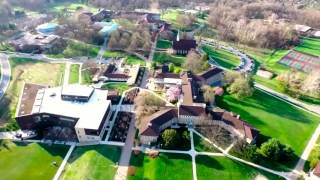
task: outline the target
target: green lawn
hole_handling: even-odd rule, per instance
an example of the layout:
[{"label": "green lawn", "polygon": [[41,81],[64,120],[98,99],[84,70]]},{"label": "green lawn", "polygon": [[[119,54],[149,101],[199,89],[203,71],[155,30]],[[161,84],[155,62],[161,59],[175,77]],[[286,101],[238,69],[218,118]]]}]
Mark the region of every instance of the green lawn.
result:
[{"label": "green lawn", "polygon": [[94,58],[97,56],[100,49],[100,47],[95,45],[85,43],[78,41],[73,41],[69,40],[67,43],[67,47],[64,49],[62,53],[56,54],[48,54],[47,53],[48,57],[57,58],[68,58],[85,56],[87,57]]},{"label": "green lawn", "polygon": [[177,66],[181,66],[184,62],[186,57],[185,56],[171,55],[166,53],[160,52],[155,52],[153,60],[156,62],[160,63],[161,64],[168,63],[172,63]]},{"label": "green lawn", "polygon": [[69,83],[70,84],[75,84],[79,83],[79,71],[80,65],[78,64],[72,64],[70,68]]},{"label": "green lawn", "polygon": [[[12,57],[14,58],[10,58],[10,63],[12,70],[12,75],[10,84],[6,93],[4,97],[0,102],[0,121],[5,122],[9,122],[13,124],[10,124],[16,126],[15,117],[15,113],[18,100],[24,83],[33,83],[54,86],[60,85],[63,76],[65,64],[47,63],[41,61],[24,58],[18,58]],[[6,126],[10,129],[0,129],[1,130],[8,130],[14,128]],[[50,73],[47,71],[50,70]]]},{"label": "green lawn", "polygon": [[194,133],[193,132],[194,146],[196,151],[201,152],[220,152],[215,148],[214,147],[214,146],[209,143],[196,134]]},{"label": "green lawn", "polygon": [[210,46],[206,45],[202,47],[203,51],[204,51],[210,56],[215,59],[216,62],[223,67],[230,69],[231,69],[239,65],[240,63],[240,58],[237,56],[225,50],[221,49],[215,49]]},{"label": "green lawn", "polygon": [[316,56],[320,56],[320,39],[312,38],[303,38],[302,41],[302,43],[295,48],[295,50],[303,53],[312,55]]},{"label": "green lawn", "polygon": [[129,88],[127,84],[123,82],[110,82],[105,84],[100,88],[110,90],[115,90],[122,94],[123,92]]},{"label": "green lawn", "polygon": [[145,61],[142,59],[134,55],[130,55],[124,52],[118,51],[107,51],[109,50],[105,51],[104,55],[102,56],[105,58],[112,58],[121,57],[126,58],[125,63],[130,65],[139,64],[143,66],[145,65]]},{"label": "green lawn", "polygon": [[134,176],[128,176],[128,180],[160,180],[164,179],[169,180],[175,180],[179,179],[188,180],[193,180],[192,169],[192,165],[191,156],[183,154],[162,153],[157,157],[153,158],[141,153],[138,155],[132,154],[130,162],[130,165],[136,168]]},{"label": "green lawn", "polygon": [[[260,135],[258,141],[265,141],[267,137],[278,138],[283,144],[287,144],[294,149],[296,155],[300,156],[308,141],[319,123],[319,117],[299,109],[260,91],[256,90],[253,95],[254,96],[241,100],[236,100],[232,95],[227,95],[217,98],[217,105],[230,111],[240,114],[242,119],[246,121],[254,127],[258,129],[262,135]],[[289,166],[295,165],[293,161]]]},{"label": "green lawn", "polygon": [[139,57],[132,55],[128,55],[125,61],[126,64],[131,65],[139,64],[143,66],[145,66],[145,64],[146,64],[144,60],[139,58]]},{"label": "green lawn", "polygon": [[66,179],[97,179],[106,180],[104,179],[110,180],[114,178],[117,168],[117,164],[119,160],[121,153],[121,149],[120,147],[101,145],[95,145],[91,146],[76,147],[73,152],[65,168],[65,170],[60,179],[62,180]]},{"label": "green lawn", "polygon": [[238,179],[245,180],[250,180],[255,179],[256,175],[261,175],[266,177],[271,180],[280,179],[284,179],[282,178],[277,176],[260,170],[254,168],[246,165],[229,159],[225,157],[213,157],[201,155],[200,155],[196,157],[197,170],[197,174],[198,180],[207,180],[211,179],[228,180]]},{"label": "green lawn", "polygon": [[[57,145],[48,145],[33,143],[15,143],[10,141],[6,141],[0,140],[0,167],[1,179],[20,179],[31,180],[35,179],[50,180],[52,179],[59,167],[64,157],[68,150],[69,146]],[[57,164],[56,166],[51,163],[56,162]]]},{"label": "green lawn", "polygon": [[277,74],[280,74],[289,70],[290,70],[290,67],[280,64],[277,62],[280,60],[289,53],[289,50],[274,50],[258,48],[246,47],[243,50],[249,55],[256,61],[256,68],[260,66],[262,66],[267,69]]},{"label": "green lawn", "polygon": [[156,47],[159,48],[164,49],[168,49],[172,48],[172,42],[168,40],[160,39],[157,41]]}]

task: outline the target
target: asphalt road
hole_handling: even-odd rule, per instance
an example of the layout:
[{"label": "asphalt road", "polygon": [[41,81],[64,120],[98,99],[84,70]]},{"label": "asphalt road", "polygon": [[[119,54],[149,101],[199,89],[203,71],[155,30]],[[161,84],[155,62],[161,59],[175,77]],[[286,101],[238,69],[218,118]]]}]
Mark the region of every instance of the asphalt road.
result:
[{"label": "asphalt road", "polygon": [[4,54],[0,53],[0,59],[1,69],[0,86],[0,99],[2,98],[8,87],[10,82],[11,74],[11,70],[8,58],[8,56]]}]

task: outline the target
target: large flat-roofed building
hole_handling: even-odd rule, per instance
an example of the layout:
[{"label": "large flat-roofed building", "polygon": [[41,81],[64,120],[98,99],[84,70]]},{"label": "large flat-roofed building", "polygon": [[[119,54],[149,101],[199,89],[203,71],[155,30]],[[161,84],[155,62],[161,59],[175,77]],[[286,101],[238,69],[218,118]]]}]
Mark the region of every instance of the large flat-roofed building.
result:
[{"label": "large flat-roofed building", "polygon": [[28,32],[23,35],[23,36],[9,42],[15,49],[17,51],[29,53],[40,53],[45,51],[49,51],[57,47],[63,45],[64,47],[65,42],[62,38],[56,35],[33,34],[32,34]]},{"label": "large flat-roofed building", "polygon": [[101,140],[104,131],[111,114],[111,101],[107,99],[108,90],[103,90],[95,89],[91,87],[80,85],[73,85],[49,88],[49,87],[32,84],[25,84],[17,107],[16,118],[18,124],[22,130],[35,130],[40,134],[47,135],[56,140],[77,141],[81,143],[90,142],[96,142]]}]

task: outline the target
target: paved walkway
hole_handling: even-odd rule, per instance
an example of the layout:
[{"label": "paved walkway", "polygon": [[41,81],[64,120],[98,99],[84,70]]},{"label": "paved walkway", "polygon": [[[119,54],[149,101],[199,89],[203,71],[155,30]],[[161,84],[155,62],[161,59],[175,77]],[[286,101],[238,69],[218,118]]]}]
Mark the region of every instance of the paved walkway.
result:
[{"label": "paved walkway", "polygon": [[191,143],[191,147],[190,154],[192,158],[192,168],[193,176],[193,180],[197,180],[197,176],[196,165],[196,155],[197,155],[194,147],[194,143],[193,132],[190,130],[189,129]]},{"label": "paved walkway", "polygon": [[8,55],[1,53],[0,54],[0,66],[1,70],[0,83],[0,100],[3,97],[9,85],[11,76],[11,69],[8,57]]},{"label": "paved walkway", "polygon": [[125,145],[122,149],[122,151],[119,162],[119,166],[118,168],[114,179],[117,180],[126,180],[128,170],[133,146],[134,146],[134,141],[136,129],[135,128],[135,118],[131,120],[130,125],[128,132],[127,137],[125,144]]},{"label": "paved walkway", "polygon": [[301,108],[319,116],[320,114],[320,106],[307,104],[291,97],[282,93],[277,92],[273,90],[258,83],[255,83],[254,85],[256,89],[259,89],[264,91],[272,95],[282,99],[282,100],[292,104],[293,105],[300,108],[301,110]]},{"label": "paved walkway", "polygon": [[320,134],[320,126],[319,124],[316,130],[313,134],[311,138],[303,152],[295,168],[293,169],[299,172],[303,172],[303,170],[305,163],[309,156],[312,150],[315,146],[318,138]]},{"label": "paved walkway", "polygon": [[72,153],[76,145],[74,144],[73,144],[68,151],[63,161],[60,166],[53,179],[54,180],[58,180],[62,173],[66,165],[68,160],[70,157],[70,156]]},{"label": "paved walkway", "polygon": [[241,159],[231,155],[225,150],[213,143],[212,141],[205,137],[201,134],[195,130],[193,129],[190,130],[195,133],[205,140],[206,141],[212,145],[220,151],[227,157],[234,160],[248,165],[268,172],[285,178],[287,179],[291,179],[288,177],[288,173],[280,172],[272,170],[273,169],[266,168],[257,164]]}]

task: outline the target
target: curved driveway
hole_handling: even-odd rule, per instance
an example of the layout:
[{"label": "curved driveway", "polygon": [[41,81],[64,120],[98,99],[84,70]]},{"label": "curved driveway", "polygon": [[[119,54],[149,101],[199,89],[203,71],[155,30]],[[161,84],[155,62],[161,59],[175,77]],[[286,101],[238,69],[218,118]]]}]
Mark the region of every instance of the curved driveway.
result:
[{"label": "curved driveway", "polygon": [[2,98],[8,87],[10,82],[11,74],[11,70],[8,58],[8,56],[2,53],[0,53],[0,61],[1,69],[0,86],[0,99]]}]

